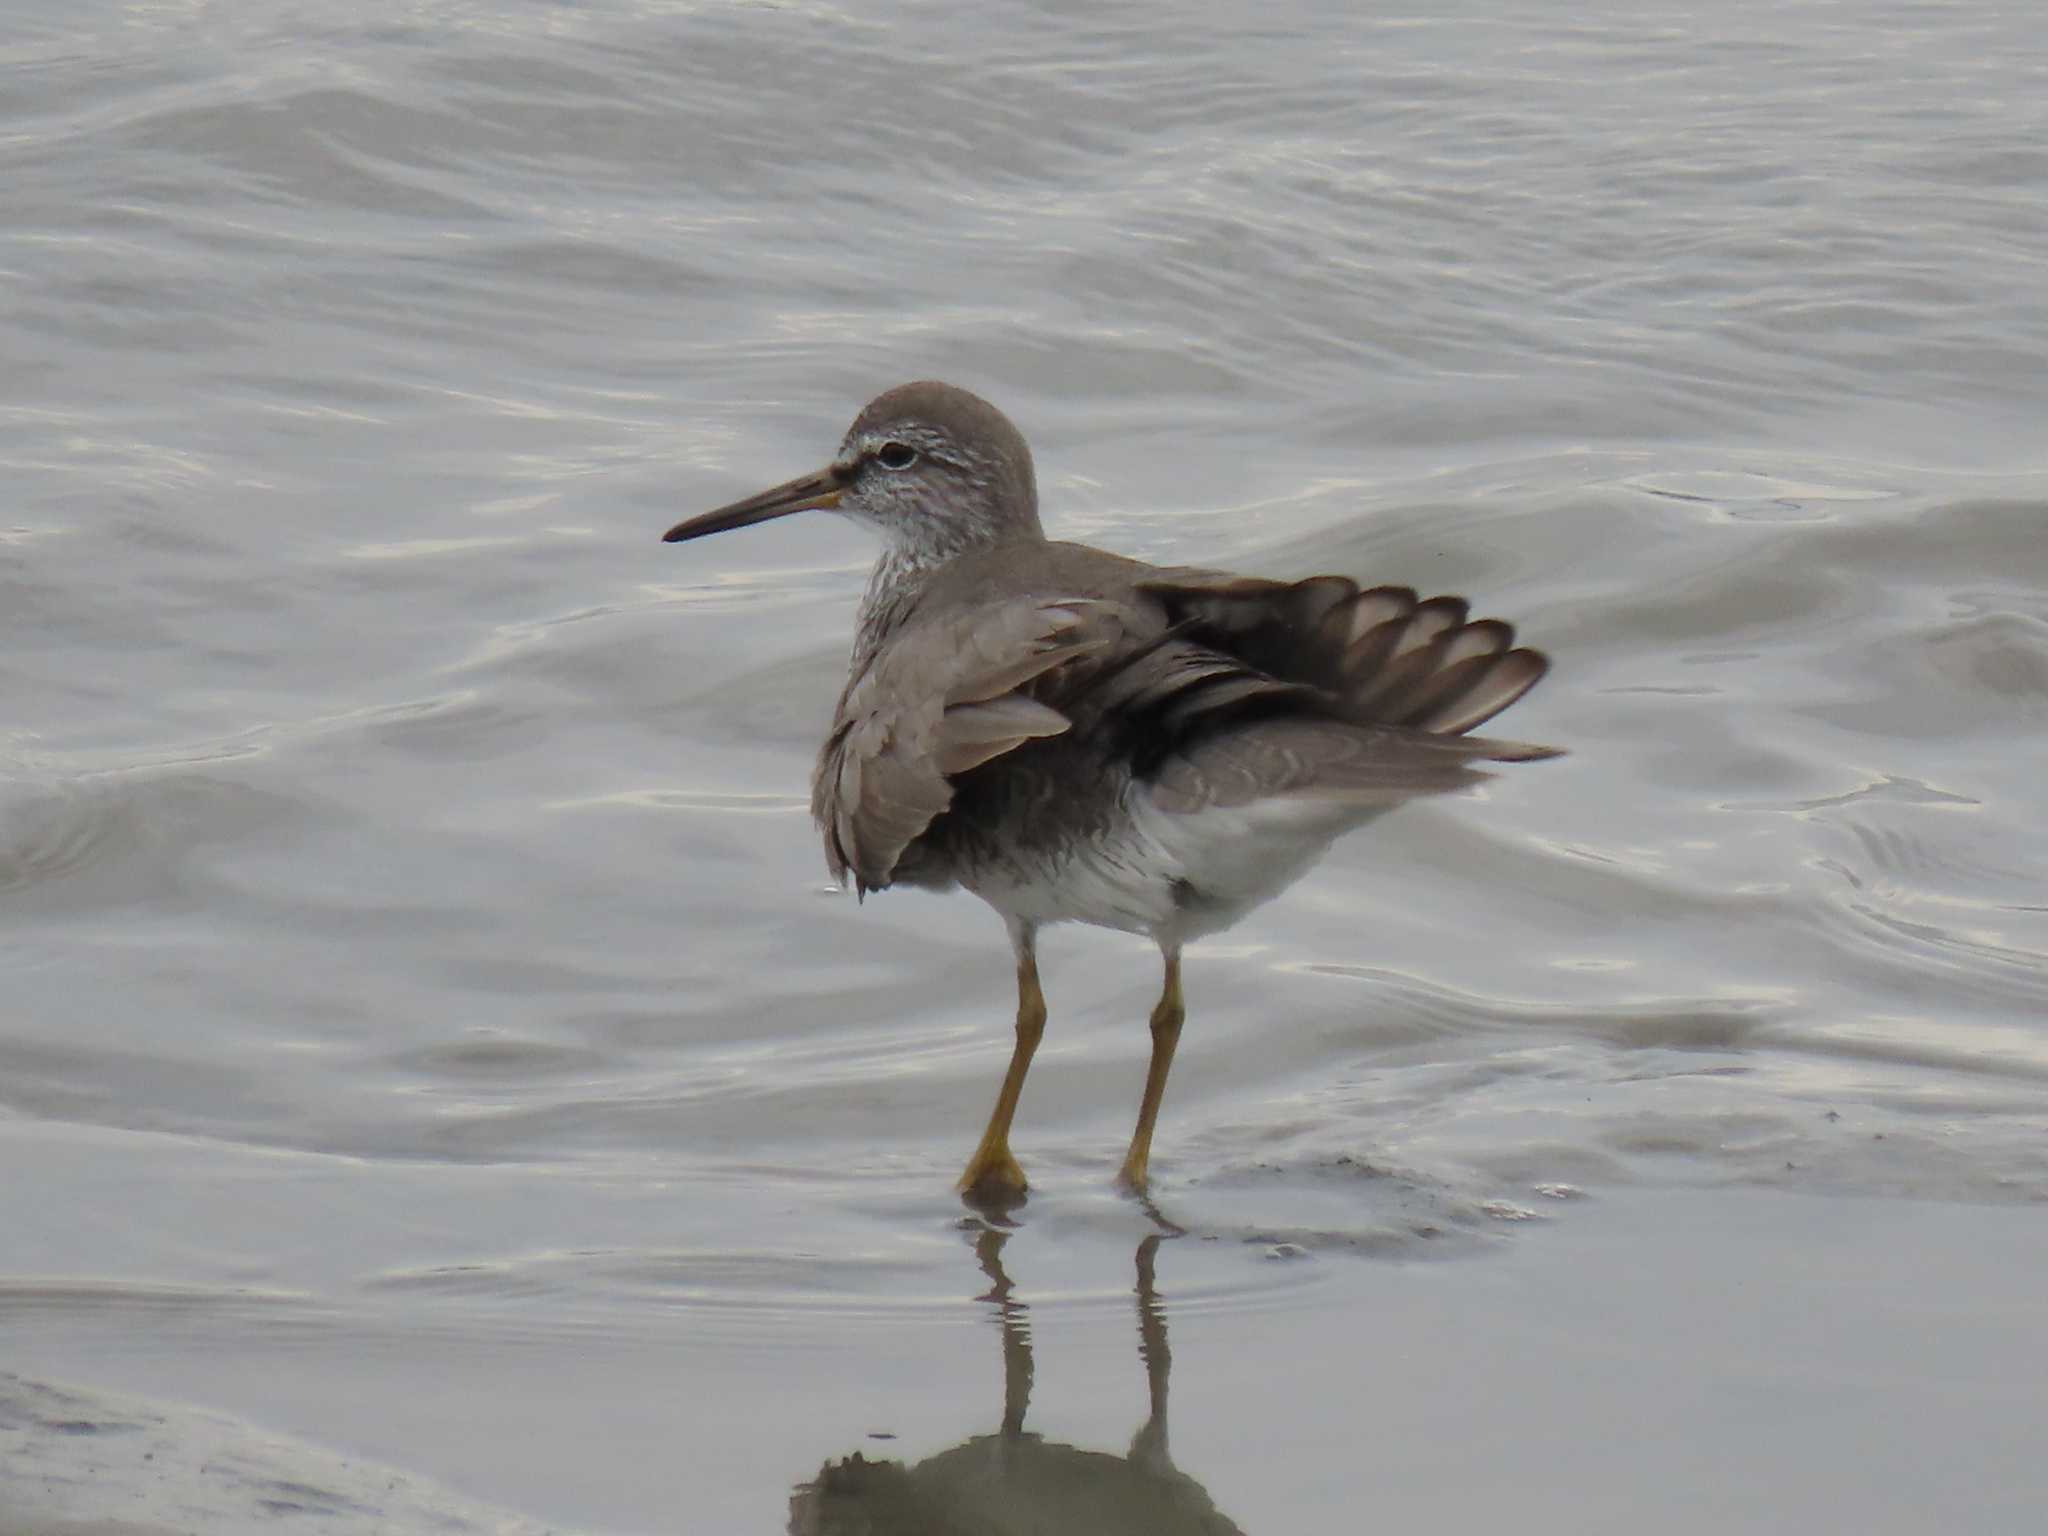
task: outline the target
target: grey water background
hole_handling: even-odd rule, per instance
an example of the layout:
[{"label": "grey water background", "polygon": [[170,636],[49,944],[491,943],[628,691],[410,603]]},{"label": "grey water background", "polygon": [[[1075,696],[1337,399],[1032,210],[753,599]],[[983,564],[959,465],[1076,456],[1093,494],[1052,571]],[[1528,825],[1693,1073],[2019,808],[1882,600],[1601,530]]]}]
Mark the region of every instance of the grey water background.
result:
[{"label": "grey water background", "polygon": [[[16,3],[0,44],[0,1529],[857,1530],[802,1487],[855,1452],[930,1470],[963,1445],[1002,1531],[1043,1497],[1075,1531],[1353,1528],[2025,1530],[2039,1514],[2048,1302],[2048,791],[2048,33],[2023,3],[1232,5]],[[1154,958],[1138,941],[1072,929],[1043,946],[1052,1018],[1016,1135],[1036,1189],[991,1269],[950,1190],[1008,1052],[1009,968],[998,924],[970,899],[828,894],[804,793],[871,547],[823,515],[668,550],[670,522],[819,463],[870,393],[924,375],[982,390],[1032,438],[1051,529],[1151,558],[1465,591],[1555,658],[1510,731],[1573,753],[1383,822],[1187,964],[1191,1016],[1157,1145],[1156,1293],[1133,1298],[1151,1217],[1108,1187],[1139,1094]],[[1190,1524],[1079,1507],[1096,1476],[1152,1479]],[[1036,1442],[993,1440],[1021,1379]],[[1171,1338],[1171,1433],[1147,1422]]]}]

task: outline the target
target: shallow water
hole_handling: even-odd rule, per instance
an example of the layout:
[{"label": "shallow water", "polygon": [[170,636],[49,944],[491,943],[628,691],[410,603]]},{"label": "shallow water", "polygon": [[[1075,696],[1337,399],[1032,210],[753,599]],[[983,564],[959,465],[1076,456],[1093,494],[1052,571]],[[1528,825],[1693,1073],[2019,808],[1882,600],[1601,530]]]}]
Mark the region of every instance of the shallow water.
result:
[{"label": "shallow water", "polygon": [[[865,1487],[906,1530],[960,1467],[1082,1530],[1154,1496],[1258,1532],[1411,1517],[1545,1529],[2014,1529],[2038,1503],[2048,1155],[2048,846],[2038,744],[2048,717],[2048,46],[2027,7],[1913,5],[1343,8],[1023,8],[417,5],[379,16],[305,3],[29,6],[0,47],[0,469],[0,1338],[0,1530],[109,1519],[161,1527],[830,1530]],[[1081,929],[1045,938],[1051,1018],[1016,1136],[1035,1194],[997,1253],[949,1193],[1007,1055],[1010,972],[998,923],[968,899],[830,894],[804,798],[870,546],[825,516],[665,550],[671,521],[819,462],[862,399],[918,375],[990,394],[1032,437],[1051,529],[1152,558],[1462,590],[1554,656],[1554,674],[1502,724],[1573,754],[1381,822],[1188,964],[1191,1015],[1155,1155],[1156,1219],[1108,1189],[1141,1082],[1155,959],[1142,943]]]}]

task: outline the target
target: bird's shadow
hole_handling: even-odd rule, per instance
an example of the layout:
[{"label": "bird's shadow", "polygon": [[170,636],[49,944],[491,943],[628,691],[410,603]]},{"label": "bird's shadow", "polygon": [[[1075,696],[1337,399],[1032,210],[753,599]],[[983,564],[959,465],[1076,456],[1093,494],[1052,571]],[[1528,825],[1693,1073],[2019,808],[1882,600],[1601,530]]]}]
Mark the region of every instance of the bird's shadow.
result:
[{"label": "bird's shadow", "polygon": [[1168,1391],[1171,1366],[1166,1310],[1155,1283],[1157,1254],[1181,1229],[1159,1219],[1159,1229],[1141,1239],[1134,1256],[1135,1351],[1147,1385],[1148,1412],[1125,1453],[1088,1449],[1047,1441],[1024,1427],[1036,1375],[1028,1304],[1019,1298],[1001,1257],[1012,1233],[999,1223],[978,1224],[972,1233],[973,1252],[990,1287],[977,1298],[997,1322],[1004,1374],[1000,1426],[915,1463],[869,1459],[858,1451],[827,1465],[792,1493],[787,1529],[791,1536],[994,1536],[1012,1532],[1057,1531],[1075,1536],[1241,1536],[1240,1528],[1219,1511],[1201,1485],[1173,1464],[1168,1450]]}]

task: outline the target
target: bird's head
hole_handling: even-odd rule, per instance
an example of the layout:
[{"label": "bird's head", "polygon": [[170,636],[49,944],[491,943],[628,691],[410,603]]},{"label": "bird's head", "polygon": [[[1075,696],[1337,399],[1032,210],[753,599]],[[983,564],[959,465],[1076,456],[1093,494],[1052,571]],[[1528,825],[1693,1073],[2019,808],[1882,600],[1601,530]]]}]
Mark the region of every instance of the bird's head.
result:
[{"label": "bird's head", "polygon": [[666,541],[679,542],[815,508],[836,510],[878,531],[896,553],[920,564],[1003,543],[1042,540],[1031,455],[1022,435],[1000,411],[969,391],[938,382],[924,381],[898,386],[871,400],[849,428],[834,459],[827,467],[679,524],[665,534]]}]

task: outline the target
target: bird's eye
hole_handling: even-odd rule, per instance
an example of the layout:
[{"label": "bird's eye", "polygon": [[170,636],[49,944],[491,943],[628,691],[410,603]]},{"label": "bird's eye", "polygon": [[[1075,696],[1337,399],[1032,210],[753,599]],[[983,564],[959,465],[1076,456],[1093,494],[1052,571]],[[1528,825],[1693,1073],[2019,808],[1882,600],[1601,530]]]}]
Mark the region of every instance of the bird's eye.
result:
[{"label": "bird's eye", "polygon": [[876,461],[893,472],[907,469],[916,462],[918,455],[916,450],[903,443],[893,441],[882,444],[875,454]]}]

